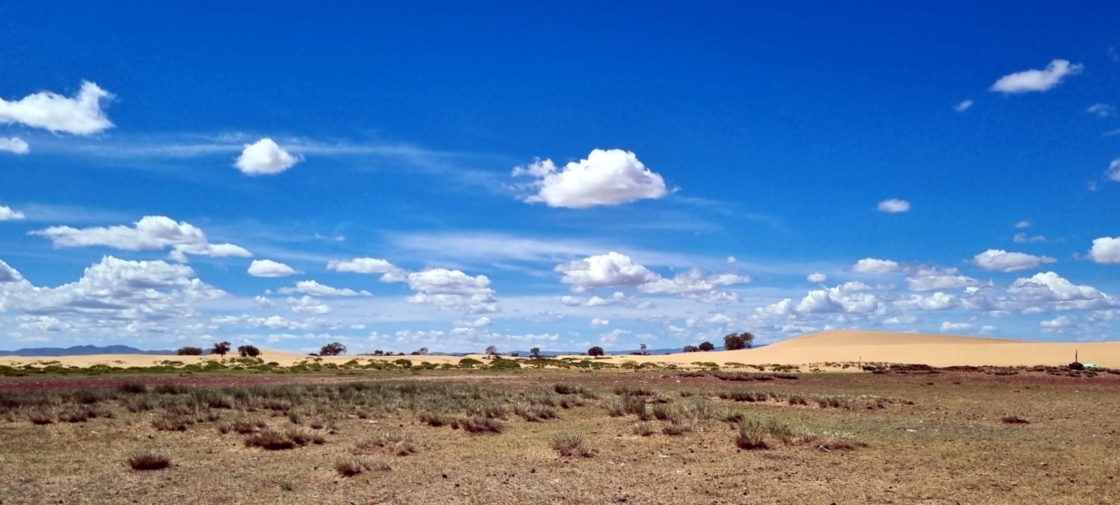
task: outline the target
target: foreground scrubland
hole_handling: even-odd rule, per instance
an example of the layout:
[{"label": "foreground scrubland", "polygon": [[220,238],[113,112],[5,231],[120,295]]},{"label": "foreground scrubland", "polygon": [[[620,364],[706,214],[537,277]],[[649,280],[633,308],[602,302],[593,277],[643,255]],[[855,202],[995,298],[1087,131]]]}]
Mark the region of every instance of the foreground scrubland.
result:
[{"label": "foreground scrubland", "polygon": [[1070,375],[1052,370],[1002,370],[950,372],[901,367],[880,367],[873,373],[819,374],[722,370],[574,369],[325,371],[263,376],[100,375],[26,376],[0,380],[0,503],[932,503],[1120,503],[1116,474],[1120,472],[1120,376],[1107,373]]}]

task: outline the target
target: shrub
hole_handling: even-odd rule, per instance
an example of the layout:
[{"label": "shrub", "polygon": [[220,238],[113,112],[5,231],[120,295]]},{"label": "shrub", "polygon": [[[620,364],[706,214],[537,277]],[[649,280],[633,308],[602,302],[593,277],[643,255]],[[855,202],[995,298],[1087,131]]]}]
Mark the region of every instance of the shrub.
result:
[{"label": "shrub", "polygon": [[1019,416],[1012,415],[1008,415],[1001,418],[1002,422],[1006,424],[1028,424],[1031,422],[1027,419]]},{"label": "shrub", "polygon": [[495,358],[487,368],[487,369],[500,370],[507,370],[518,369],[522,367],[518,361],[514,360]]},{"label": "shrub", "polygon": [[440,413],[427,411],[420,413],[419,418],[420,421],[432,427],[440,427],[448,423],[446,417]]},{"label": "shrub", "polygon": [[700,349],[696,346],[692,345],[685,345],[682,351],[685,353],[698,352],[699,350]]},{"label": "shrub", "polygon": [[193,419],[188,418],[184,415],[173,413],[175,412],[167,411],[161,415],[152,420],[152,424],[155,429],[162,431],[185,431],[188,425],[193,423]]},{"label": "shrub", "polygon": [[602,356],[605,354],[603,348],[599,346],[592,346],[587,352],[588,355],[593,357],[598,356]]},{"label": "shrub", "polygon": [[134,470],[143,471],[164,469],[169,467],[171,463],[170,457],[162,451],[156,450],[146,450],[134,453],[128,458],[128,464]]},{"label": "shrub", "polygon": [[290,428],[286,430],[280,430],[272,428],[267,428],[245,437],[245,446],[250,447],[258,447],[267,450],[286,450],[311,443],[320,444],[325,443],[325,438],[321,435],[300,428]]},{"label": "shrub", "polygon": [[568,384],[555,384],[553,389],[556,393],[564,395],[579,394],[586,395],[589,391],[581,386]]},{"label": "shrub", "polygon": [[748,420],[744,419],[739,422],[738,427],[738,434],[736,438],[736,445],[740,448],[749,450],[762,449],[767,449],[768,446],[765,440],[765,428],[762,423],[754,420]]},{"label": "shrub", "polygon": [[405,434],[397,432],[386,432],[373,439],[367,440],[358,444],[353,451],[354,454],[368,454],[376,450],[383,450],[391,455],[402,456],[406,456],[414,453],[418,450],[412,438]]},{"label": "shrub", "polygon": [[322,347],[319,354],[322,356],[337,356],[343,354],[347,351],[346,346],[338,342],[333,342]]},{"label": "shrub", "polygon": [[229,352],[231,348],[231,344],[227,341],[223,341],[214,344],[210,352],[211,354],[215,354],[219,355],[223,357]]},{"label": "shrub", "polygon": [[672,436],[677,436],[682,435],[693,430],[690,425],[679,423],[671,423],[666,425],[662,428],[662,432],[667,435]]},{"label": "shrub", "polygon": [[479,360],[471,358],[464,358],[459,361],[459,367],[468,369],[476,366],[483,365],[483,362]]},{"label": "shrub", "polygon": [[724,346],[726,350],[736,350],[748,348],[753,344],[754,338],[753,334],[746,332],[738,334],[733,333],[725,336],[724,339]]},{"label": "shrub", "polygon": [[635,435],[646,437],[651,435],[655,433],[655,429],[654,424],[650,422],[643,421],[635,424],[633,431]]},{"label": "shrub", "polygon": [[453,428],[457,425],[462,427],[466,431],[470,433],[501,433],[504,429],[504,425],[500,420],[492,418],[479,416],[469,416],[458,420],[453,424]]},{"label": "shrub", "polygon": [[701,343],[698,347],[699,351],[708,352],[713,351],[715,346],[711,343],[706,341]]},{"label": "shrub", "polygon": [[219,425],[219,431],[224,434],[231,432],[242,434],[250,434],[256,432],[259,428],[260,430],[268,426],[263,420],[243,418],[224,422]]},{"label": "shrub", "polygon": [[238,351],[241,357],[258,357],[261,353],[259,349],[254,346],[250,345],[243,345],[238,347]]},{"label": "shrub", "polygon": [[117,390],[122,393],[131,394],[142,394],[150,392],[151,389],[146,385],[141,383],[125,383],[118,386]]},{"label": "shrub", "polygon": [[594,454],[593,450],[584,446],[582,438],[579,434],[567,432],[558,434],[554,436],[551,442],[552,448],[558,452],[563,457],[579,456],[582,457],[592,457]]},{"label": "shrub", "polygon": [[199,347],[191,347],[183,347],[177,350],[177,355],[184,356],[199,356],[203,354],[203,349]]},{"label": "shrub", "polygon": [[351,477],[360,474],[367,469],[368,465],[365,461],[357,458],[348,458],[337,461],[335,465],[336,472],[345,477]]},{"label": "shrub", "polygon": [[527,421],[536,422],[552,419],[557,417],[555,409],[551,407],[543,405],[536,405],[521,403],[514,406],[514,413]]},{"label": "shrub", "polygon": [[184,394],[190,391],[185,387],[177,384],[169,383],[157,385],[154,389],[154,392],[158,394],[169,394],[173,395]]}]

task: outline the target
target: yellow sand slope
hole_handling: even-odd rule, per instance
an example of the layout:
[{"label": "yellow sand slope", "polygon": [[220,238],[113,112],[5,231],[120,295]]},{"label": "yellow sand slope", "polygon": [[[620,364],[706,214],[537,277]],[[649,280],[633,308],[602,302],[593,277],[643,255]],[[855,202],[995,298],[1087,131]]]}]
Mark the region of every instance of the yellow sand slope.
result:
[{"label": "yellow sand slope", "polygon": [[[837,330],[802,336],[757,349],[702,353],[679,353],[667,355],[633,356],[614,356],[604,361],[616,363],[626,361],[671,363],[686,366],[694,362],[802,365],[847,362],[876,362],[922,364],[940,367],[951,366],[1003,366],[1064,365],[1074,360],[1074,352],[1078,352],[1081,361],[1111,368],[1120,368],[1120,341],[1093,343],[1057,343],[973,337],[846,330]],[[60,357],[0,357],[0,364],[15,365],[56,361],[65,366],[88,366],[99,364],[124,367],[154,365],[164,360],[180,361],[187,364],[206,361],[216,357],[121,355],[97,355]],[[303,355],[265,349],[262,358],[287,366],[309,358]],[[456,363],[462,358],[445,356],[404,356],[413,362]],[[376,359],[368,356],[323,357],[323,362],[343,363],[352,359]],[[376,358],[393,360],[403,357]]]}]

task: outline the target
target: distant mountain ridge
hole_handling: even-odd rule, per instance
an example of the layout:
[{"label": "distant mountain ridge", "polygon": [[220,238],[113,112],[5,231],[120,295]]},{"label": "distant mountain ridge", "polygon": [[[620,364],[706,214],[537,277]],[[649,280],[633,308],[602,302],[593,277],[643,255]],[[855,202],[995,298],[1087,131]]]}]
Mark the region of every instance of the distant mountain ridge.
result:
[{"label": "distant mountain ridge", "polygon": [[0,356],[49,356],[53,357],[113,354],[152,355],[175,355],[177,351],[167,350],[143,350],[123,345],[113,345],[101,347],[90,345],[83,345],[64,348],[26,348],[13,351],[6,351],[0,350]]}]

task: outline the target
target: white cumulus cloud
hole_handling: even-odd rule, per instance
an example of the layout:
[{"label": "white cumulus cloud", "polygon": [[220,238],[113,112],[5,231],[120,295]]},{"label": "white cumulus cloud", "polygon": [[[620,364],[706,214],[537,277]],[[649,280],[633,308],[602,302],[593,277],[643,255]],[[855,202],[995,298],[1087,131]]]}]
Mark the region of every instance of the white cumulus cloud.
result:
[{"label": "white cumulus cloud", "polygon": [[1093,244],[1089,252],[1089,256],[1094,262],[1104,264],[1115,264],[1120,263],[1120,237],[1102,237],[1093,240]]},{"label": "white cumulus cloud", "polygon": [[330,286],[321,284],[313,280],[297,282],[295,288],[282,288],[278,291],[285,294],[300,293],[316,296],[339,297],[369,296],[372,294],[367,291],[356,291],[346,288],[337,288]]},{"label": "white cumulus cloud", "polygon": [[1008,94],[1014,94],[1032,92],[1045,92],[1059,84],[1065,77],[1078,74],[1083,70],[1083,66],[1079,64],[1071,64],[1068,60],[1055,59],[1043,70],[1034,69],[1018,72],[1003,76],[992,85],[990,91]]},{"label": "white cumulus cloud", "polygon": [[243,152],[237,159],[234,166],[247,175],[273,175],[278,174],[290,168],[300,161],[300,157],[294,156],[282,148],[270,138],[264,138],[254,143],[245,145]]},{"label": "white cumulus cloud", "polygon": [[293,268],[283,263],[265,259],[263,260],[254,260],[248,268],[248,272],[251,276],[258,277],[283,277],[299,273]]},{"label": "white cumulus cloud", "polygon": [[808,282],[815,283],[822,283],[827,282],[828,276],[823,273],[815,272],[809,274],[806,278]]},{"label": "white cumulus cloud", "polygon": [[407,285],[417,293],[406,300],[411,303],[435,305],[441,308],[466,310],[471,313],[488,313],[497,312],[497,300],[489,279],[486,275],[471,276],[461,271],[438,268],[433,268],[418,272],[410,273],[407,277]]},{"label": "white cumulus cloud", "polygon": [[956,289],[979,285],[979,281],[970,277],[960,274],[958,269],[954,268],[939,269],[935,268],[920,268],[918,272],[912,276],[906,278],[908,288],[912,291],[926,291],[946,289]]},{"label": "white cumulus cloud", "polygon": [[1037,256],[1016,252],[1012,252],[996,249],[991,249],[978,254],[974,257],[973,262],[978,266],[986,270],[1008,272],[1037,268],[1042,265],[1057,262],[1054,258],[1043,256]]},{"label": "white cumulus cloud", "polygon": [[899,271],[903,268],[897,262],[890,260],[886,260],[871,258],[866,258],[858,260],[851,268],[856,272],[867,275],[880,275]]},{"label": "white cumulus cloud", "polygon": [[910,211],[911,205],[908,201],[899,199],[889,199],[879,202],[877,209],[881,212],[892,213],[904,213]]},{"label": "white cumulus cloud", "polygon": [[0,123],[16,123],[57,133],[61,132],[79,135],[88,135],[101,132],[113,126],[102,110],[101,101],[112,97],[110,93],[102,89],[93,82],[84,81],[77,95],[73,97],[67,97],[51,92],[41,92],[29,95],[19,100],[9,101],[0,98]]},{"label": "white cumulus cloud", "polygon": [[596,328],[601,327],[607,326],[611,323],[608,319],[595,318],[590,321],[591,326]]},{"label": "white cumulus cloud", "polygon": [[642,265],[635,262],[627,255],[611,251],[605,254],[592,256],[579,260],[559,265],[554,270],[564,274],[561,282],[572,285],[574,291],[581,292],[594,288],[609,287],[634,287],[658,280],[659,276]]},{"label": "white cumulus cloud", "polygon": [[383,259],[365,257],[346,260],[332,260],[328,262],[327,269],[340,272],[366,274],[382,274],[380,282],[404,282],[408,273],[403,269],[398,267]]},{"label": "white cumulus cloud", "polygon": [[27,142],[18,137],[13,137],[9,138],[5,137],[0,137],[0,152],[10,152],[16,154],[25,154],[29,153],[29,146]]},{"label": "white cumulus cloud", "polygon": [[527,175],[537,179],[531,185],[538,192],[525,200],[531,203],[542,202],[551,207],[582,208],[605,205],[617,205],[643,199],[660,199],[668,194],[663,178],[650,170],[632,152],[615,149],[608,150],[594,149],[586,159],[569,163],[562,168],[557,167],[551,160],[539,160],[527,166],[513,169],[513,176]]},{"label": "white cumulus cloud", "polygon": [[170,258],[176,261],[185,262],[187,254],[215,257],[252,257],[251,253],[242,247],[231,244],[210,244],[202,230],[186,222],[177,222],[170,218],[162,216],[145,216],[132,227],[124,226],[96,227],[77,229],[67,226],[58,226],[32,232],[32,234],[49,238],[55,247],[77,247],[102,246],[131,251],[171,249]]},{"label": "white cumulus cloud", "polygon": [[21,212],[14,210],[7,206],[0,206],[0,221],[7,221],[22,220],[26,218],[25,214]]},{"label": "white cumulus cloud", "polygon": [[0,283],[10,283],[22,281],[23,279],[20,273],[2,260],[0,260]]},{"label": "white cumulus cloud", "polygon": [[968,323],[957,323],[946,321],[941,324],[940,331],[943,332],[961,332],[970,331],[974,329],[975,325]]}]

